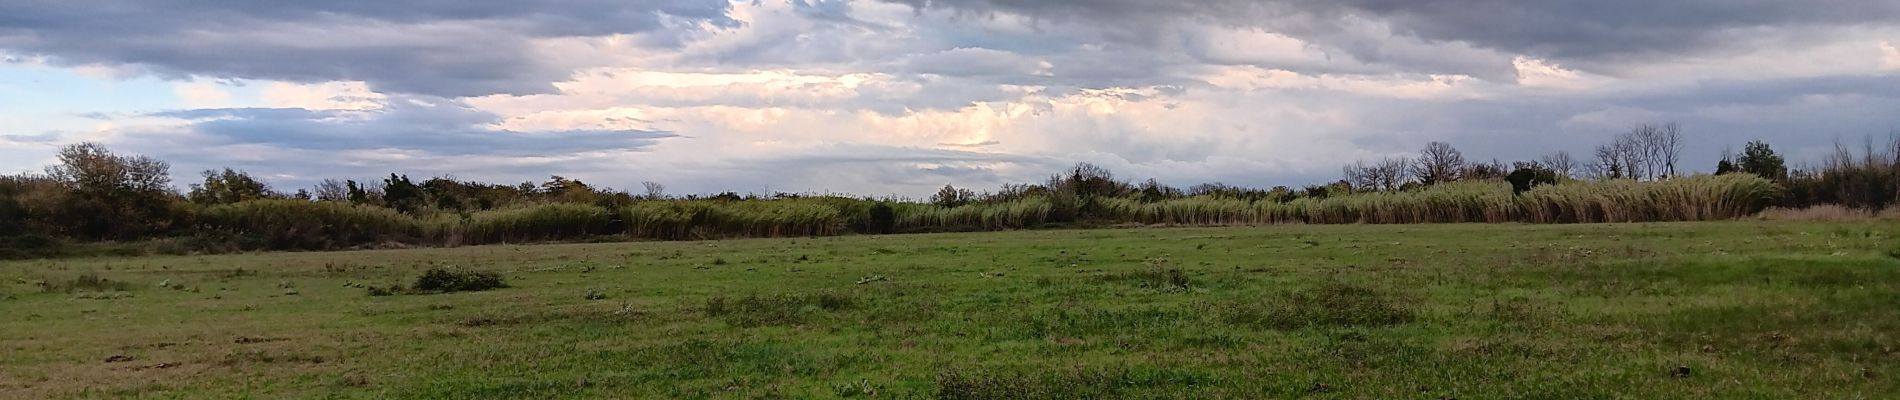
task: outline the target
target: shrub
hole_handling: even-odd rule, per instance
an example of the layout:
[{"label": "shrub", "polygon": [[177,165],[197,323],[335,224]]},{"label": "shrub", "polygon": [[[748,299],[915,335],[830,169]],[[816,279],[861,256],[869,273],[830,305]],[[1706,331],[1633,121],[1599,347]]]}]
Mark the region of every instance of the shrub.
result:
[{"label": "shrub", "polygon": [[419,222],[414,218],[387,208],[338,202],[315,202],[293,199],[267,199],[247,201],[205,208],[199,217],[203,227],[209,231],[256,238],[267,248],[283,250],[321,250],[372,244],[388,241],[413,241],[420,232]]},{"label": "shrub", "polygon": [[70,279],[57,281],[46,281],[39,284],[43,292],[52,293],[70,293],[78,291],[124,291],[129,290],[131,286],[127,282],[110,280],[91,273],[86,273]]},{"label": "shrub", "polygon": [[498,273],[489,272],[433,268],[424,272],[416,281],[412,288],[417,292],[438,293],[481,291],[508,287]]},{"label": "shrub", "polygon": [[0,236],[0,260],[9,259],[19,259],[53,257],[62,254],[63,248],[63,243],[52,237],[41,234],[28,233],[16,235]]}]

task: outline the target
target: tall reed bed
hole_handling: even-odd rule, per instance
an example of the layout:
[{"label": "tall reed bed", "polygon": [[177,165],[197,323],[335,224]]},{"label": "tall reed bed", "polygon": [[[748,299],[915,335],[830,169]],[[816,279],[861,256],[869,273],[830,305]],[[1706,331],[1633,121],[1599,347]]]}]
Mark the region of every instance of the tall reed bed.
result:
[{"label": "tall reed bed", "polygon": [[[442,245],[568,240],[612,235],[669,240],[744,237],[822,236],[861,232],[1023,229],[1050,223],[1064,206],[1048,197],[1034,196],[1007,201],[971,204],[948,208],[927,204],[829,197],[741,200],[660,200],[635,202],[616,209],[581,203],[546,203],[479,212],[468,215],[438,214],[419,219],[381,207],[295,200],[258,200],[205,208],[199,221],[208,229],[241,235],[277,249],[325,249],[393,241]],[[1656,182],[1619,181],[1570,183],[1540,187],[1515,196],[1509,184],[1499,181],[1469,181],[1437,185],[1417,190],[1353,194],[1285,201],[1240,199],[1205,196],[1146,202],[1130,198],[1094,197],[1088,219],[1094,222],[1179,225],[1308,224],[1374,224],[1498,222],[1564,223],[1715,220],[1750,216],[1771,204],[1784,190],[1772,181],[1746,174],[1681,178]]]},{"label": "tall reed bed", "polygon": [[737,201],[709,200],[646,201],[633,204],[622,209],[621,216],[626,225],[627,233],[639,237],[674,240],[736,236],[766,237],[835,235],[845,232],[846,222],[840,208],[823,200],[809,199],[778,199]]},{"label": "tall reed bed", "polygon": [[1521,195],[1514,195],[1509,184],[1499,181],[1472,181],[1443,184],[1412,191],[1364,193],[1322,198],[1301,198],[1286,202],[1197,197],[1146,203],[1130,199],[1101,199],[1101,218],[1108,221],[1179,225],[1218,225],[1296,223],[1329,224],[1371,223],[1376,224],[1502,222],[1567,223],[1707,220],[1739,218],[1760,211],[1781,194],[1781,189],[1771,181],[1750,175],[1735,175],[1690,177],[1656,182],[1617,181],[1603,182],[1577,182],[1539,187]]},{"label": "tall reed bed", "polygon": [[201,228],[215,232],[238,235],[262,241],[265,246],[276,249],[300,249],[311,250],[337,248],[382,242],[400,242],[413,241],[421,232],[421,225],[417,219],[387,208],[336,202],[312,202],[300,200],[266,199],[207,207],[198,216]]},{"label": "tall reed bed", "polygon": [[548,203],[507,208],[473,213],[464,221],[457,237],[461,243],[472,244],[543,241],[575,239],[599,235],[618,233],[609,228],[614,223],[613,216],[606,208],[589,204],[561,203]]},{"label": "tall reed bed", "polygon": [[906,203],[897,208],[897,229],[906,231],[929,230],[969,230],[973,229],[990,230],[1018,229],[1036,226],[1047,222],[1054,207],[1049,199],[1041,197],[1031,197],[1004,202],[968,204],[956,207],[942,207],[926,204]]}]

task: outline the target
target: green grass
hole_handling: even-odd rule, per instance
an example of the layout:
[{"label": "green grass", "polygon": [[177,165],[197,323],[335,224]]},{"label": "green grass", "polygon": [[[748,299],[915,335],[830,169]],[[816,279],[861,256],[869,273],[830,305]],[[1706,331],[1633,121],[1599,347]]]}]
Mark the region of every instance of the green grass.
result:
[{"label": "green grass", "polygon": [[[0,263],[0,398],[140,397],[377,398],[1155,398],[1896,398],[1900,390],[1900,225],[1869,223],[1708,222],[1600,225],[1355,225],[1073,230],[325,252],[48,260]],[[508,287],[476,292],[371,296],[369,288],[411,285],[427,270],[498,272]]]}]

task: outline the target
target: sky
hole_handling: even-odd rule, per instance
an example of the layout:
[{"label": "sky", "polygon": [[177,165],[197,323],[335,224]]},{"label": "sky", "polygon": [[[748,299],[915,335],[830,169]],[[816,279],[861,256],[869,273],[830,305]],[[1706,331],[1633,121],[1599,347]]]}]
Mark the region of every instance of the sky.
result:
[{"label": "sky", "polygon": [[1580,157],[1636,124],[1673,122],[1683,127],[1687,167],[1708,172],[1723,153],[1753,139],[1768,142],[1796,164],[1816,161],[1840,142],[1856,143],[1900,130],[1900,2],[1873,0],[1253,0],[516,0],[412,1],[0,0],[0,173],[41,171],[61,145],[89,141],[170,161],[179,184],[195,181],[199,170],[227,167],[250,171],[288,192],[327,178],[373,179],[388,173],[514,183],[558,175],[636,192],[643,181],[661,182],[674,194],[799,192],[923,196],[946,184],[985,190],[1007,183],[1036,182],[1076,162],[1094,162],[1132,180],[1153,178],[1179,187],[1206,182],[1265,187],[1337,180],[1344,163],[1413,154],[1428,141],[1450,141],[1474,160],[1520,160],[1564,150]]}]

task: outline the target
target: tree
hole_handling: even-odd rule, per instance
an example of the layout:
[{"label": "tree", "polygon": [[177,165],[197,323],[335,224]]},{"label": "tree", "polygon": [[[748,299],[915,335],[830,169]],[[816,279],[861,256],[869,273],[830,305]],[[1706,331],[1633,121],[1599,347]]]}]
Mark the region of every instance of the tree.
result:
[{"label": "tree", "polygon": [[383,196],[381,188],[373,186],[373,182],[367,185],[359,184],[353,180],[346,180],[347,199],[352,203],[357,204],[381,204]]},{"label": "tree", "polygon": [[1555,184],[1558,176],[1554,171],[1534,163],[1528,163],[1520,166],[1504,178],[1512,185],[1514,195],[1520,195],[1530,190],[1536,186],[1543,185]]},{"label": "tree", "polygon": [[1644,174],[1639,174],[1638,177],[1653,180],[1670,178],[1677,174],[1676,168],[1680,158],[1682,142],[1679,125],[1672,123],[1663,124],[1643,124],[1635,126],[1624,135],[1632,149],[1627,150],[1637,157],[1630,160],[1630,164],[1640,164]]},{"label": "tree", "polygon": [[1480,162],[1468,164],[1456,175],[1461,179],[1472,180],[1484,180],[1505,178],[1509,171],[1503,163],[1495,159],[1490,162]]},{"label": "tree", "polygon": [[405,175],[398,175],[393,173],[383,180],[383,200],[386,206],[400,212],[413,215],[421,210],[427,203],[424,190],[413,182]]},{"label": "tree", "polygon": [[1151,178],[1140,185],[1138,192],[1143,202],[1155,202],[1171,198],[1177,198],[1183,196],[1183,192],[1179,189],[1162,184],[1155,179]]},{"label": "tree", "polygon": [[948,184],[947,184],[934,195],[930,199],[931,203],[941,207],[950,208],[962,206],[967,204],[973,200],[976,196],[973,192],[967,189],[960,189]]},{"label": "tree", "polygon": [[132,239],[161,231],[172,226],[174,214],[172,207],[177,196],[170,189],[169,164],[146,156],[120,156],[95,143],[80,143],[65,147],[56,155],[60,163],[47,168],[47,175],[65,187],[69,196],[61,202],[63,210],[62,224],[79,235],[92,238]]},{"label": "tree", "polygon": [[350,201],[350,193],[349,189],[343,182],[333,179],[325,179],[316,185],[313,195],[317,201]]},{"label": "tree", "polygon": [[1081,198],[1086,199],[1097,197],[1114,197],[1123,194],[1127,189],[1126,185],[1114,180],[1113,174],[1105,168],[1086,162],[1075,164],[1065,175],[1052,179],[1051,187],[1060,190],[1066,190]]},{"label": "tree", "polygon": [[1757,140],[1747,143],[1742,154],[1735,164],[1739,171],[1753,174],[1769,179],[1779,181],[1785,181],[1788,176],[1788,171],[1785,165],[1785,160],[1765,143]]},{"label": "tree", "polygon": [[225,168],[221,170],[206,170],[201,173],[204,179],[203,184],[192,184],[188,199],[194,203],[211,205],[235,203],[245,201],[282,197],[274,194],[266,183],[242,171]]},{"label": "tree", "polygon": [[644,190],[644,199],[655,200],[663,199],[666,197],[665,192],[665,186],[659,183],[650,181],[645,181],[641,183]]},{"label": "tree", "polygon": [[1598,146],[1593,152],[1594,160],[1585,167],[1591,177],[1600,180],[1623,179],[1625,173],[1618,155],[1617,146],[1613,143]]},{"label": "tree", "polygon": [[1575,177],[1578,172],[1578,166],[1576,161],[1568,152],[1561,151],[1544,156],[1540,160],[1540,165],[1548,169],[1557,176],[1563,178],[1570,178]]},{"label": "tree", "polygon": [[593,203],[598,196],[593,188],[580,180],[569,179],[558,175],[550,176],[549,180],[541,185],[538,192],[550,199],[560,202],[585,203]]},{"label": "tree", "polygon": [[1371,167],[1369,171],[1373,176],[1374,181],[1382,191],[1397,191],[1402,185],[1412,180],[1410,170],[1411,161],[1402,157],[1384,159]]},{"label": "tree", "polygon": [[1429,142],[1425,148],[1420,151],[1420,155],[1411,165],[1413,176],[1425,185],[1430,185],[1454,181],[1459,178],[1458,172],[1466,166],[1463,154],[1447,142]]},{"label": "tree", "polygon": [[1356,188],[1368,190],[1376,190],[1378,186],[1377,179],[1371,171],[1372,167],[1368,166],[1364,161],[1357,161],[1342,168],[1342,179],[1350,183]]}]

